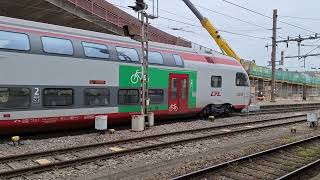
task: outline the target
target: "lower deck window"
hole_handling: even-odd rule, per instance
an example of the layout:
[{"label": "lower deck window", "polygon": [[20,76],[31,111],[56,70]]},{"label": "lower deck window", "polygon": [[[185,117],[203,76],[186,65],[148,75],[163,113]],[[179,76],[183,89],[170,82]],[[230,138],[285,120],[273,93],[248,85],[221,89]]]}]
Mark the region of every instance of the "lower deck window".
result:
[{"label": "lower deck window", "polygon": [[222,77],[220,76],[211,76],[211,87],[218,88],[220,88],[222,84]]},{"label": "lower deck window", "polygon": [[109,105],[110,101],[110,93],[108,89],[98,88],[87,88],[89,89],[85,89],[85,105],[94,106],[104,106]]},{"label": "lower deck window", "polygon": [[163,103],[164,97],[164,91],[161,89],[149,89],[149,93],[150,103],[153,104],[159,104]]},{"label": "lower deck window", "polygon": [[72,89],[54,88],[45,88],[43,92],[43,105],[46,106],[54,107],[55,106],[69,106],[73,105],[73,91]]},{"label": "lower deck window", "polygon": [[139,91],[136,89],[120,89],[118,92],[118,104],[123,105],[127,105],[138,104],[139,102]]},{"label": "lower deck window", "polygon": [[6,88],[0,87],[0,109],[5,109],[24,108],[29,108],[31,104],[30,98],[31,94],[30,89],[26,88],[17,88],[19,87]]}]

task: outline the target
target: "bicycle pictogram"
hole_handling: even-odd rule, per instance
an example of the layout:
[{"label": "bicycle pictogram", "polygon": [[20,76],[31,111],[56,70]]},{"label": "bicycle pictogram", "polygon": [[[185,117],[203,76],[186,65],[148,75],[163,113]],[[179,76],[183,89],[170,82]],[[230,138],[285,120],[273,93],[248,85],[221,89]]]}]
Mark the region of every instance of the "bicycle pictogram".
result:
[{"label": "bicycle pictogram", "polygon": [[176,113],[178,110],[178,106],[175,104],[171,104],[169,107],[169,111],[171,112],[175,111]]},{"label": "bicycle pictogram", "polygon": [[135,74],[132,75],[130,79],[131,81],[131,83],[135,84],[142,80],[142,72],[141,72],[138,70],[136,70]]}]

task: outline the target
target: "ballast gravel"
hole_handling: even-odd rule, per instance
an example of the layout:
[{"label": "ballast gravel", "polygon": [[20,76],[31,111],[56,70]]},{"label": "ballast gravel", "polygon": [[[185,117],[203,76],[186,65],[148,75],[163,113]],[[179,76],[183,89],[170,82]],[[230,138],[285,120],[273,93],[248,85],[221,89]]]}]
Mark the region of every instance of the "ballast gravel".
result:
[{"label": "ballast gravel", "polygon": [[72,168],[60,169],[53,171],[32,175],[32,179],[114,179],[168,179],[199,168],[220,163],[224,161],[233,159],[238,157],[256,152],[286,143],[319,134],[320,130],[310,130],[304,123],[296,126],[299,130],[296,134],[291,134],[289,129],[293,126],[280,127],[224,137],[203,140],[161,149],[162,150],[151,150],[147,152],[135,153],[119,157],[81,165]]},{"label": "ballast gravel", "polygon": [[13,146],[8,142],[0,143],[0,157],[5,156],[21,154],[42,151],[71,147],[76,146],[93,143],[114,141],[123,139],[139,137],[147,136],[172,132],[186,130],[209,127],[224,125],[244,122],[248,122],[266,119],[296,115],[303,114],[307,112],[302,112],[292,113],[260,115],[247,116],[243,117],[237,116],[225,118],[220,118],[216,119],[212,122],[205,120],[198,120],[185,122],[181,122],[156,126],[153,127],[141,132],[134,132],[130,130],[121,130],[117,131],[113,134],[98,135],[98,133],[94,133],[71,136],[66,136],[54,138],[37,140],[30,140],[26,139],[22,136],[22,141],[23,145],[17,146]]}]

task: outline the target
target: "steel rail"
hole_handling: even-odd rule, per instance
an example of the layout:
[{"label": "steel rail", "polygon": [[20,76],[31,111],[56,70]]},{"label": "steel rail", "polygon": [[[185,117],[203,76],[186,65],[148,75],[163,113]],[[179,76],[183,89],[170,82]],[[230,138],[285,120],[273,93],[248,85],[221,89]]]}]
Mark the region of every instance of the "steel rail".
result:
[{"label": "steel rail", "polygon": [[36,157],[55,154],[58,153],[62,153],[70,151],[80,150],[84,150],[90,148],[94,148],[96,147],[110,145],[123,143],[135,141],[144,141],[144,140],[157,138],[169,136],[178,135],[188,133],[194,133],[194,132],[198,133],[202,131],[207,131],[211,130],[227,128],[239,126],[243,126],[255,124],[260,123],[270,122],[288,119],[295,118],[303,117],[307,115],[304,114],[300,115],[288,116],[276,118],[266,119],[255,121],[238,123],[225,125],[216,126],[187,130],[171,132],[162,134],[159,134],[147,136],[132,138],[125,139],[99,143],[95,143],[78,146],[65,148],[36,152],[17,155],[13,155],[2,157],[0,157],[0,163],[4,163],[8,161],[11,161],[19,159],[19,160],[26,159],[32,157]]},{"label": "steel rail", "polygon": [[[221,132],[213,134],[208,134],[190,138],[186,139],[182,139],[169,142],[164,142],[157,144],[148,145],[140,147],[133,148],[121,150],[121,151],[105,153],[91,156],[73,159],[62,161],[55,162],[43,165],[34,166],[26,167],[18,169],[14,169],[0,172],[0,177],[15,177],[26,174],[58,168],[68,167],[74,165],[91,162],[97,160],[120,156],[125,155],[132,153],[137,153],[142,152],[148,150],[152,150],[167,147],[169,147],[173,145],[177,145],[211,138],[237,134],[245,132],[249,132],[263,129],[289,125],[294,124],[301,123],[306,121],[306,119],[298,120],[287,122],[261,126],[230,131],[228,132]],[[127,141],[129,140],[124,140]]]},{"label": "steel rail", "polygon": [[283,145],[273,148],[256,153],[238,158],[236,159],[225,162],[215,165],[186,174],[176,177],[171,180],[173,180],[190,179],[203,176],[205,174],[210,173],[217,170],[227,167],[233,164],[239,163],[245,161],[262,156],[263,155],[275,152],[290,147],[302,144],[308,142],[320,139],[320,135],[316,136],[315,136],[301,140]]},{"label": "steel rail", "polygon": [[300,107],[285,107],[273,108],[261,109],[259,110],[264,111],[279,110],[284,110],[288,109],[289,110],[304,109],[304,108],[309,109],[316,108],[320,108],[320,106],[304,106]]},{"label": "steel rail", "polygon": [[281,108],[300,107],[304,107],[308,106],[311,107],[309,106],[315,107],[319,107],[320,105],[320,103],[307,103],[305,104],[286,104],[270,105],[261,105],[260,108],[263,109],[268,109]]},{"label": "steel rail", "polygon": [[318,159],[300,168],[288,173],[288,174],[285,175],[276,179],[277,180],[287,180],[292,179],[300,175],[301,174],[302,174],[306,171],[320,165],[320,159]]},{"label": "steel rail", "polygon": [[289,112],[304,111],[320,109],[320,107],[298,107],[300,108],[290,109],[286,108],[280,109],[267,109],[253,112],[241,113],[235,113],[232,115],[236,116],[240,116],[255,115],[259,115],[271,113],[284,113]]}]

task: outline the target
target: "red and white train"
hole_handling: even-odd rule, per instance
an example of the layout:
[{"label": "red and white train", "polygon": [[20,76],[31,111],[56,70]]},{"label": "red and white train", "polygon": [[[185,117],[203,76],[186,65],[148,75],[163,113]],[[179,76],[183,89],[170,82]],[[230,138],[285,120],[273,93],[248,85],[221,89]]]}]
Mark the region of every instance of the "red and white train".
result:
[{"label": "red and white train", "polygon": [[[141,52],[140,43],[129,38],[71,28],[5,17],[0,17],[0,134],[10,134],[34,131],[46,131],[50,129],[64,129],[94,126],[94,119],[96,115],[108,115],[109,123],[118,123],[131,119],[131,115],[139,112],[140,106],[140,99],[139,73]],[[227,114],[233,111],[239,111],[249,104],[250,95],[248,75],[239,62],[234,59],[217,53],[211,54],[198,53],[194,49],[158,43],[150,43],[149,61],[150,65],[150,81],[149,94],[151,102],[150,111],[155,112],[155,118],[193,114]]]}]

